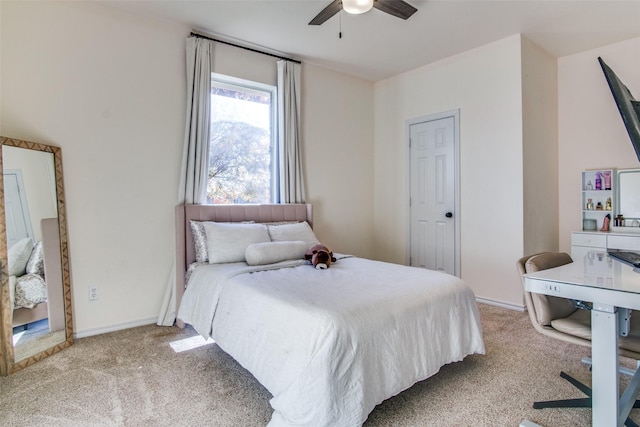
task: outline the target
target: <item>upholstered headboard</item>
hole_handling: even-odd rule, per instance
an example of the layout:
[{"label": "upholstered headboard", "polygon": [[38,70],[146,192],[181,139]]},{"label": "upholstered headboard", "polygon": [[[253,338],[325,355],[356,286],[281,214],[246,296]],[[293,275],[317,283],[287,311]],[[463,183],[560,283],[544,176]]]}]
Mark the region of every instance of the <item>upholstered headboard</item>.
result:
[{"label": "upholstered headboard", "polygon": [[306,221],[313,227],[312,204],[261,204],[243,205],[176,205],[176,299],[178,307],[185,288],[185,273],[189,265],[196,260],[193,238],[190,227],[190,220],[224,222],[235,222],[252,221],[264,223],[286,221]]}]

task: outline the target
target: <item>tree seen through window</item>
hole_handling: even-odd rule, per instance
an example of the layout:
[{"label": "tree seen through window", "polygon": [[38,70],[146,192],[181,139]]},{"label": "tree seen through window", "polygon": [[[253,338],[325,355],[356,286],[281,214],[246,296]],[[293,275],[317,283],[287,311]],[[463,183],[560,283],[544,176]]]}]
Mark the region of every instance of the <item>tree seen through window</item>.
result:
[{"label": "tree seen through window", "polygon": [[272,183],[272,105],[273,87],[259,88],[249,82],[241,82],[235,78],[232,82],[220,77],[212,79],[211,106],[211,125],[207,195],[208,203],[220,204],[227,203],[270,203]]}]

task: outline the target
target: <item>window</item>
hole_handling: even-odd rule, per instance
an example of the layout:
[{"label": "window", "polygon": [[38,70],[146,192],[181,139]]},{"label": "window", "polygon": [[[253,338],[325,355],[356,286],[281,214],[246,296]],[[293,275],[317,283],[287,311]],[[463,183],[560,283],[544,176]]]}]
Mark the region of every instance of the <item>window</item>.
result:
[{"label": "window", "polygon": [[231,203],[272,203],[273,185],[273,169],[275,142],[275,87],[212,73],[211,106],[211,125],[207,196],[207,202],[216,204]]}]

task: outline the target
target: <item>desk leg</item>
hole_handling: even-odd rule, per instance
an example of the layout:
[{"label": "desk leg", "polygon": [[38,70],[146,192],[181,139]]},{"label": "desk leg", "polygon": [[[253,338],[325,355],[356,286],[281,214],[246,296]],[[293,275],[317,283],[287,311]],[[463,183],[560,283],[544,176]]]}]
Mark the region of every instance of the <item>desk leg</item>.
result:
[{"label": "desk leg", "polygon": [[617,310],[613,307],[594,303],[594,308],[591,313],[592,323],[592,359],[593,427],[601,427],[622,426],[625,420],[618,420],[619,391],[618,386],[619,382],[618,375],[618,349]]}]

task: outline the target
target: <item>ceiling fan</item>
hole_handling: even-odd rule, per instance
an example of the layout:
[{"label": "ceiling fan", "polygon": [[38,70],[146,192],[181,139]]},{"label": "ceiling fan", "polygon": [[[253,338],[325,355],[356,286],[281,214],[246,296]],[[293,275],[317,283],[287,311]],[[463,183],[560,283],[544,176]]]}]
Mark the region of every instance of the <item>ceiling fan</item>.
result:
[{"label": "ceiling fan", "polygon": [[402,0],[334,0],[326,7],[314,18],[309,23],[309,25],[321,25],[330,18],[343,9],[347,12],[353,14],[360,14],[369,11],[372,7],[402,19],[406,20],[418,10],[408,3]]}]

